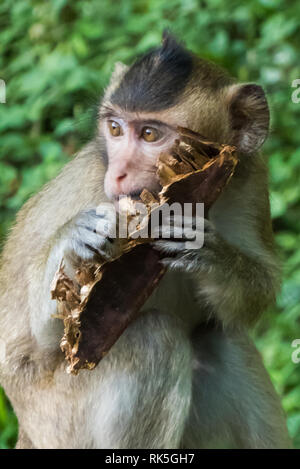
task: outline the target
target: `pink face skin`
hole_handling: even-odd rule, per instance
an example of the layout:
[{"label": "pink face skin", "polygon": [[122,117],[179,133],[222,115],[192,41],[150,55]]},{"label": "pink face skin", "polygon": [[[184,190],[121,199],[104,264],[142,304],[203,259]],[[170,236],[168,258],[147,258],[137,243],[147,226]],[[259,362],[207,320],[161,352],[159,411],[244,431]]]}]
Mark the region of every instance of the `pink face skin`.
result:
[{"label": "pink face skin", "polygon": [[107,197],[111,200],[115,202],[122,196],[127,195],[138,195],[145,188],[153,192],[157,192],[160,188],[156,173],[157,170],[156,165],[160,153],[169,149],[172,145],[177,137],[176,126],[165,121],[158,120],[158,116],[147,114],[126,113],[121,116],[116,111],[116,115],[112,115],[103,119],[101,123],[101,128],[106,140],[108,159],[108,168],[105,177],[104,186]]}]

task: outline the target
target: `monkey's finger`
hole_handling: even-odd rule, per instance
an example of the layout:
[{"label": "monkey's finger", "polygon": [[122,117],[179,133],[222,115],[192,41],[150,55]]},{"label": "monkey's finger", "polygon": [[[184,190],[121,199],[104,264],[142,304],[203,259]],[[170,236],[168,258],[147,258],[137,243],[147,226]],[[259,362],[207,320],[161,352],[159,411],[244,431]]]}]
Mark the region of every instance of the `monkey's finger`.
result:
[{"label": "monkey's finger", "polygon": [[99,256],[105,260],[108,261],[110,260],[112,256],[105,251],[106,250],[101,249],[98,247],[94,247],[86,243],[85,242],[84,247],[87,249],[93,254],[97,256]]},{"label": "monkey's finger", "polygon": [[187,239],[187,235],[186,235],[182,226],[176,226],[168,224],[167,225],[159,226],[151,230],[151,237],[155,238],[170,239],[179,239],[184,241]]},{"label": "monkey's finger", "polygon": [[112,208],[110,203],[104,204],[99,205],[96,209],[92,209],[81,212],[78,217],[76,221],[76,225],[83,225],[83,224],[91,226],[95,225],[99,223],[109,222],[111,224],[116,224],[116,212],[114,208]]},{"label": "monkey's finger", "polygon": [[96,257],[94,256],[100,257],[108,261],[111,257],[105,252],[97,249],[89,244],[82,241],[73,241],[65,247],[64,254],[64,259],[72,259],[74,256],[78,259],[85,261],[91,261]]},{"label": "monkey's finger", "polygon": [[116,238],[117,227],[116,224],[112,223],[106,219],[100,218],[99,220],[98,218],[96,225],[94,229],[97,234],[102,235],[111,239],[112,240]]},{"label": "monkey's finger", "polygon": [[181,259],[165,258],[161,260],[160,263],[169,270],[176,271],[192,271],[191,266],[190,268],[189,263],[184,260]]},{"label": "monkey's finger", "polygon": [[171,241],[165,240],[158,240],[150,244],[153,246],[154,250],[155,249],[162,253],[169,254],[179,253],[180,252],[185,251],[185,241],[180,242],[169,240]]}]

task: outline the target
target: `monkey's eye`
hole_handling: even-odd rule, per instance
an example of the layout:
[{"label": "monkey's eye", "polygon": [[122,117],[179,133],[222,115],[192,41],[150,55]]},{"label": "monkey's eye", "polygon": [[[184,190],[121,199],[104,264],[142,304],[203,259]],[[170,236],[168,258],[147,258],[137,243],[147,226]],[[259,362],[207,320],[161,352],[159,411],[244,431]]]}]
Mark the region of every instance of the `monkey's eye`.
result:
[{"label": "monkey's eye", "polygon": [[120,125],[115,121],[111,121],[113,120],[109,121],[108,120],[108,124],[109,130],[111,135],[115,137],[122,135],[123,135],[122,129]]},{"label": "monkey's eye", "polygon": [[152,142],[156,141],[160,138],[159,133],[155,128],[149,127],[144,127],[142,130],[141,137],[147,142]]}]

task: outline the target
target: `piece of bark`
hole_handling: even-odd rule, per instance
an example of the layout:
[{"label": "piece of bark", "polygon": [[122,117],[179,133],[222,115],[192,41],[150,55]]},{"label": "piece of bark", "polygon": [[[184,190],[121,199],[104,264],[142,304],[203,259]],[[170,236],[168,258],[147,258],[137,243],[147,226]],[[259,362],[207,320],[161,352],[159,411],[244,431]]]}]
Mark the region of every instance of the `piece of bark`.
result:
[{"label": "piece of bark", "polygon": [[[81,368],[93,369],[110,349],[131,322],[136,318],[147,299],[154,290],[165,273],[165,268],[160,262],[161,254],[150,245],[151,238],[135,238],[134,233],[126,240],[122,240],[123,254],[109,262],[83,265],[77,273],[77,278],[73,282],[64,272],[63,262],[55,276],[51,289],[52,298],[58,301],[58,317],[64,321],[64,335],[61,342],[61,348],[69,363],[68,371],[76,375]],[[158,175],[162,188],[157,197],[145,189],[140,196],[142,202],[147,205],[150,214],[164,203],[204,202],[206,214],[232,176],[238,160],[235,152],[235,148],[227,145],[220,145],[209,141],[191,130],[178,127],[179,136],[169,153],[161,154],[158,163]]]}]

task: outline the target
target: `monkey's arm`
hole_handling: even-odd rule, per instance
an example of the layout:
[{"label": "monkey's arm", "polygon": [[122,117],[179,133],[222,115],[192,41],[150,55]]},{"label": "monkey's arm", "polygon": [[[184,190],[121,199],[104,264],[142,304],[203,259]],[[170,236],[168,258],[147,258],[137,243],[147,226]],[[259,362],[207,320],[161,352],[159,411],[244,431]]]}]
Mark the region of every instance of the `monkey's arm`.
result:
[{"label": "monkey's arm", "polygon": [[[110,248],[101,234],[101,224],[93,209],[106,201],[103,191],[104,168],[95,142],[91,142],[63,169],[61,173],[38,194],[30,199],[18,215],[17,222],[4,249],[2,257],[1,280],[4,292],[0,299],[4,311],[14,315],[16,326],[20,332],[24,330],[23,322],[27,320],[28,332],[41,346],[53,349],[58,348],[59,341],[63,334],[62,321],[54,318],[57,308],[56,301],[52,300],[50,290],[54,275],[67,250],[73,260],[80,258],[87,259],[97,251]],[[4,320],[3,331],[9,322]],[[17,298],[15,291],[19,292]]]},{"label": "monkey's arm", "polygon": [[246,254],[237,247],[223,240],[213,227],[207,236],[200,263],[205,266],[203,273],[199,273],[199,283],[200,287],[199,294],[212,305],[213,309],[224,324],[238,325],[242,323],[247,325],[252,324],[268,306],[274,302],[278,283],[278,275],[277,266],[273,258],[259,247],[251,253]]},{"label": "monkey's arm", "polygon": [[[279,282],[279,270],[273,246],[265,168],[259,161],[255,161],[251,168],[240,168],[238,173],[212,208],[209,214],[210,220],[204,220],[204,246],[199,249],[186,249],[186,243],[175,241],[156,241],[156,246],[164,252],[166,257],[164,261],[171,269],[195,272],[195,278],[199,287],[198,292],[201,303],[205,302],[216,316],[225,324],[248,324],[253,323],[260,313],[274,301]],[[186,223],[185,233],[189,239],[194,232],[191,228],[191,223]],[[170,252],[175,258],[168,258]]]},{"label": "monkey's arm", "polygon": [[[211,309],[224,324],[234,323],[238,325],[240,323],[249,324],[253,323],[260,313],[274,301],[278,279],[276,266],[271,260],[261,259],[261,252],[247,255],[237,248],[226,241],[221,237],[212,223],[205,219],[205,239],[203,247],[199,249],[185,249],[185,241],[158,241],[154,244],[168,256],[162,262],[171,269],[190,272],[194,272],[199,286],[198,293],[201,304],[208,303]],[[187,237],[195,233],[188,228],[184,230]]]},{"label": "monkey's arm", "polygon": [[63,260],[64,266],[64,270],[70,279],[74,279],[78,268],[82,265],[82,262],[94,262],[96,258],[105,259],[109,259],[116,254],[117,245],[110,238],[115,225],[115,214],[110,205],[103,203],[95,209],[84,210],[80,212],[63,226],[57,230],[55,234],[48,242],[48,247],[41,250],[41,258],[38,264],[43,267],[39,269],[35,263],[32,275],[38,275],[42,281],[40,290],[37,296],[35,291],[35,302],[38,298],[41,313],[37,321],[33,321],[33,332],[39,343],[45,346],[53,346],[57,341],[58,334],[55,326],[56,306],[56,301],[50,299],[50,287],[56,272]]}]

